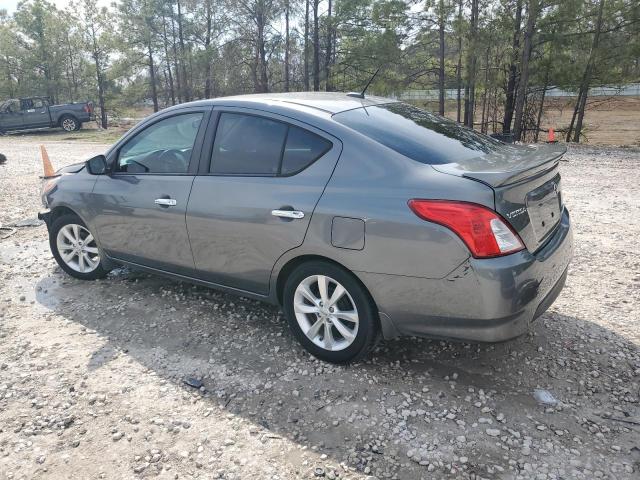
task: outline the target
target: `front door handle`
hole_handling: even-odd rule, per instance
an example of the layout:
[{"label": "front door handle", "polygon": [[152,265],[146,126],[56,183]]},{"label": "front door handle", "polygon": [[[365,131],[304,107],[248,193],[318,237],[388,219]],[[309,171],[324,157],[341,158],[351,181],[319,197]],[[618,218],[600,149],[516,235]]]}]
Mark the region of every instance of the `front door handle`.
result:
[{"label": "front door handle", "polygon": [[300,219],[304,218],[304,212],[295,210],[272,210],[271,213],[274,216],[285,218],[294,219]]},{"label": "front door handle", "polygon": [[156,199],[154,203],[157,205],[162,206],[176,206],[177,203],[175,199],[167,198],[158,198],[160,199]]}]

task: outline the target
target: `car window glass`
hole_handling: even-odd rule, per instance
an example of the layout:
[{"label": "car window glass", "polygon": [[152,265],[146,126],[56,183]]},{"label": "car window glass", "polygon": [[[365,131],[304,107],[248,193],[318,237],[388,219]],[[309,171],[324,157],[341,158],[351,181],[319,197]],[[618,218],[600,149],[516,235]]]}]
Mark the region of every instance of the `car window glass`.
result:
[{"label": "car window glass", "polygon": [[323,138],[299,127],[290,126],[284,151],[282,163],[281,174],[286,175],[300,171],[305,168],[327,152],[331,147],[331,143]]},{"label": "car window glass", "polygon": [[274,175],[278,173],[283,146],[287,131],[287,124],[257,116],[232,113],[222,113],[217,126],[212,155],[210,172],[217,174]]},{"label": "car window glass", "polygon": [[0,110],[5,113],[14,113],[18,111],[19,111],[19,104],[18,100],[7,100],[1,105]]},{"label": "car window glass", "polygon": [[152,125],[139,133],[125,144],[120,150],[117,165],[117,171],[129,173],[187,173],[195,139],[203,117],[203,113],[191,113],[178,115],[164,119]]},{"label": "car window glass", "polygon": [[33,102],[33,108],[38,109],[38,108],[42,108],[44,105],[44,104],[43,100],[39,99],[34,99]]},{"label": "car window glass", "polygon": [[493,152],[504,150],[507,146],[497,140],[459,125],[455,122],[404,103],[399,102],[345,111],[334,115],[335,120],[406,156],[420,162],[430,164],[443,164],[481,156]]},{"label": "car window glass", "polygon": [[33,108],[33,103],[31,99],[25,99],[21,100],[21,109],[24,110],[28,110]]}]

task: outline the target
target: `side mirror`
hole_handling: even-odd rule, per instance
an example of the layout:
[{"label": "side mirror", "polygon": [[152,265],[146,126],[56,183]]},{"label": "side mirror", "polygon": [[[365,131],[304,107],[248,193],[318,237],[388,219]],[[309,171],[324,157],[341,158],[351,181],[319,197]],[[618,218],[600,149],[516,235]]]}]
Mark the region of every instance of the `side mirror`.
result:
[{"label": "side mirror", "polygon": [[86,161],[85,164],[88,172],[92,175],[102,175],[107,173],[107,163],[105,155],[98,155]]}]

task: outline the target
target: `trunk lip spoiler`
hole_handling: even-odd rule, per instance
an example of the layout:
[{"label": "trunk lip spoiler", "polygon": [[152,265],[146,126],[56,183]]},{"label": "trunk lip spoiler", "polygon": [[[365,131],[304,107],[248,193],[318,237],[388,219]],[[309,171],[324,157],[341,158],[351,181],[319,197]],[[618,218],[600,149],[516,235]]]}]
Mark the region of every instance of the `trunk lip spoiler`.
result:
[{"label": "trunk lip spoiler", "polygon": [[549,157],[531,166],[504,172],[492,172],[488,171],[468,172],[463,172],[462,177],[481,182],[493,188],[502,187],[515,184],[525,180],[528,181],[532,178],[540,176],[557,167],[561,158],[567,151],[566,145],[560,148],[554,149]]},{"label": "trunk lip spoiler", "polygon": [[539,176],[547,173],[557,167],[562,156],[566,153],[567,149],[565,145],[536,145],[534,150],[529,152],[531,156],[530,161],[512,170],[470,170],[463,168],[455,163],[440,165],[431,165],[437,172],[456,176],[481,183],[486,185],[493,189],[514,185],[524,181],[528,181]]}]

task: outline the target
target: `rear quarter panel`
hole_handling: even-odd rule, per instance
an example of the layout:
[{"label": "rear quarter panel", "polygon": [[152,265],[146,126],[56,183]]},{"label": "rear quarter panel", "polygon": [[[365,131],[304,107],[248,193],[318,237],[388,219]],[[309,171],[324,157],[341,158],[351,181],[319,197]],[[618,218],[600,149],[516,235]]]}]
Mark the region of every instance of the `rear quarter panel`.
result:
[{"label": "rear quarter panel", "polygon": [[[343,151],[335,170],[315,210],[303,245],[281,258],[275,270],[297,255],[322,255],[340,263],[352,271],[430,278],[443,278],[469,257],[468,249],[454,233],[442,226],[421,220],[409,208],[407,202],[413,198],[450,199],[470,201],[493,207],[493,193],[490,188],[477,182],[436,172],[431,166],[411,160],[357,133],[345,128],[343,132],[331,132],[343,141]],[[332,245],[332,223],[335,217],[361,218],[365,225],[364,247],[360,250],[341,248]]]},{"label": "rear quarter panel", "polygon": [[52,125],[54,126],[58,124],[62,116],[66,114],[71,115],[78,119],[79,121],[84,122],[90,120],[90,114],[84,110],[85,103],[80,103],[76,104],[60,105],[49,106],[49,112],[50,116]]}]

